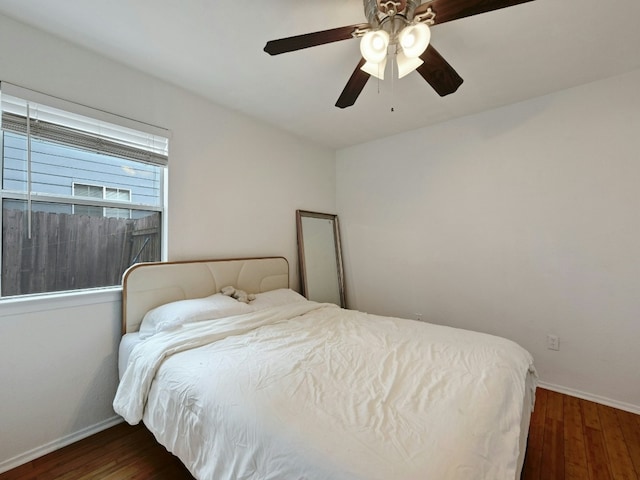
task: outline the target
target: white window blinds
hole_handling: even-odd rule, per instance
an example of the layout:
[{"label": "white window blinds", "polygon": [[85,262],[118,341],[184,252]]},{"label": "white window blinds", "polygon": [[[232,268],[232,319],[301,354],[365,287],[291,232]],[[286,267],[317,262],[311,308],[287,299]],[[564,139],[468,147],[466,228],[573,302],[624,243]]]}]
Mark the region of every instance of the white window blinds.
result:
[{"label": "white window blinds", "polygon": [[28,117],[31,136],[61,144],[99,153],[156,165],[166,166],[168,162],[168,149],[169,131],[160,128],[54,98],[1,81],[0,86],[1,107],[2,111],[0,127],[4,130],[26,135]]}]

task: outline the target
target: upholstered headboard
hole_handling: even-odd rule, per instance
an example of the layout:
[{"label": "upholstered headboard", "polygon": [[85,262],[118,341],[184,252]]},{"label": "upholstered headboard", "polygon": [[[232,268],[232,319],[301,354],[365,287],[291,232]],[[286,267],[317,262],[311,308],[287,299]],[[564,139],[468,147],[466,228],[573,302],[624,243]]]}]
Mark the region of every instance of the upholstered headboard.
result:
[{"label": "upholstered headboard", "polygon": [[143,263],[132,266],[123,274],[122,321],[123,333],[137,331],[146,312],[160,305],[179,300],[203,297],[217,292],[228,284],[254,294],[276,289],[289,287],[289,270],[288,261],[283,257],[266,257],[264,258],[252,258]]}]

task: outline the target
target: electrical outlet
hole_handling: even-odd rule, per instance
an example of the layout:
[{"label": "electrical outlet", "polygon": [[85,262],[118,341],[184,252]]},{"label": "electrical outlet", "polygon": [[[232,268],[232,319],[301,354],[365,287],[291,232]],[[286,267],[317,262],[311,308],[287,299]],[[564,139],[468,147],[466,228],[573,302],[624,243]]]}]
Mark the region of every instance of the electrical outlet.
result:
[{"label": "electrical outlet", "polygon": [[415,317],[416,320],[421,321],[422,321],[422,313],[414,313]]},{"label": "electrical outlet", "polygon": [[557,335],[548,334],[547,337],[547,349],[552,350],[558,351],[559,349],[559,339]]}]

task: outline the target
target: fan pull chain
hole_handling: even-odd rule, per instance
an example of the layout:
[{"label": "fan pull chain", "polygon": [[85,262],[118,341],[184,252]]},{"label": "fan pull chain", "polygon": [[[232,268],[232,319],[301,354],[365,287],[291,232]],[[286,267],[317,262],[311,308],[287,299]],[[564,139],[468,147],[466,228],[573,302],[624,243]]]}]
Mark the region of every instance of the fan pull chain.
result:
[{"label": "fan pull chain", "polygon": [[[391,62],[391,108],[390,110],[392,113],[395,112],[394,104],[395,92],[395,77],[394,66],[396,62],[394,57],[394,61]],[[397,54],[397,48],[396,50],[396,56]]]}]

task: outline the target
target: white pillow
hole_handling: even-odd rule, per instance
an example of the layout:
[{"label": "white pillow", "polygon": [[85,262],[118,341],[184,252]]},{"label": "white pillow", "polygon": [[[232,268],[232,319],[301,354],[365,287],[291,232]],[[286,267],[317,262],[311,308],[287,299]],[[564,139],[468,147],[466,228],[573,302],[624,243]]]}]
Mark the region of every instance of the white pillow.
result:
[{"label": "white pillow", "polygon": [[251,312],[253,308],[219,292],[210,296],[201,298],[177,301],[159,306],[147,312],[142,320],[139,333],[141,339],[145,339],[159,332],[176,328],[183,324],[219,318]]},{"label": "white pillow", "polygon": [[307,301],[307,299],[303,296],[291,289],[283,288],[257,294],[255,299],[248,304],[256,310],[265,308],[278,306],[282,305]]}]

